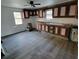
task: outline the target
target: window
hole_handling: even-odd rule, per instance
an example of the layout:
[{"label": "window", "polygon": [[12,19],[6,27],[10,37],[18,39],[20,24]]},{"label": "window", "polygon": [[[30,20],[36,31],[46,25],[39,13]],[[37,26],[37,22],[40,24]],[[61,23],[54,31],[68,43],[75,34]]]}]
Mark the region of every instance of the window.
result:
[{"label": "window", "polygon": [[46,18],[48,19],[52,19],[52,9],[50,9],[46,11]]},{"label": "window", "polygon": [[22,19],[21,12],[14,12],[13,15],[14,13],[15,23],[17,25],[23,24],[22,23]]}]

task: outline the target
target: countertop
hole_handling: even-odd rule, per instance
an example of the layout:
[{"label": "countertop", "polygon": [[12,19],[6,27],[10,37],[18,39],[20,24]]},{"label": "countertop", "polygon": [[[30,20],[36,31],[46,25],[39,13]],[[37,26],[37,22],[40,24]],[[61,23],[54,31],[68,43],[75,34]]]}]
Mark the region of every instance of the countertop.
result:
[{"label": "countertop", "polygon": [[69,24],[61,23],[52,22],[46,21],[39,21],[37,22],[41,22],[48,25],[55,25],[60,26],[71,27],[75,27],[73,26],[78,27],[78,25]]}]

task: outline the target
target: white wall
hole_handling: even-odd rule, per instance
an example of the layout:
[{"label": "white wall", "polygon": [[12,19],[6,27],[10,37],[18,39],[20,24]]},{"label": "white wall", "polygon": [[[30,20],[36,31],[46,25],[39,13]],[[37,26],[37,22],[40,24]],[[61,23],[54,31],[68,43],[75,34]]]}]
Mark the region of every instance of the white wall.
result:
[{"label": "white wall", "polygon": [[28,20],[23,19],[23,24],[22,25],[18,25],[16,26],[15,24],[13,12],[18,11],[23,11],[20,9],[13,8],[1,6],[1,36],[5,36],[11,34],[22,31],[24,31],[26,27],[27,21]]},{"label": "white wall", "polygon": [[27,25],[27,23],[30,23],[28,22],[32,23],[33,27],[36,27],[36,24],[37,16],[33,16],[32,18],[32,16],[28,19],[23,19],[23,24],[21,25],[15,25],[15,22],[13,12],[20,11],[18,12],[22,12],[22,9],[13,8],[9,7],[1,6],[1,36],[5,36],[8,35],[22,31],[24,31],[26,29]]}]

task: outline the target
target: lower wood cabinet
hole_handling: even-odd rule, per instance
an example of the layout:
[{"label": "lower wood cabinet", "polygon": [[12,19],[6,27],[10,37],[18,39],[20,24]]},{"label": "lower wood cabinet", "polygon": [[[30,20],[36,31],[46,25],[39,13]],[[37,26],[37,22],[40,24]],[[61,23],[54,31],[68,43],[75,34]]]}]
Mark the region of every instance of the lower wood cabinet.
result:
[{"label": "lower wood cabinet", "polygon": [[63,26],[50,25],[44,24],[37,24],[37,30],[44,31],[54,34],[59,35],[65,37],[67,37],[68,28]]},{"label": "lower wood cabinet", "polygon": [[45,25],[42,25],[42,31],[44,31],[45,27]]},{"label": "lower wood cabinet", "polygon": [[66,36],[66,28],[60,28],[60,35],[65,36]]},{"label": "lower wood cabinet", "polygon": [[49,31],[50,33],[54,33],[54,26],[49,26]]},{"label": "lower wood cabinet", "polygon": [[48,25],[45,26],[45,30],[47,33],[49,28]]},{"label": "lower wood cabinet", "polygon": [[37,24],[36,27],[37,30],[39,30],[39,24]]},{"label": "lower wood cabinet", "polygon": [[37,28],[36,26],[37,30],[41,30],[41,24],[37,24]]},{"label": "lower wood cabinet", "polygon": [[59,30],[58,32],[59,28],[57,27],[55,27],[55,34],[59,34]]}]

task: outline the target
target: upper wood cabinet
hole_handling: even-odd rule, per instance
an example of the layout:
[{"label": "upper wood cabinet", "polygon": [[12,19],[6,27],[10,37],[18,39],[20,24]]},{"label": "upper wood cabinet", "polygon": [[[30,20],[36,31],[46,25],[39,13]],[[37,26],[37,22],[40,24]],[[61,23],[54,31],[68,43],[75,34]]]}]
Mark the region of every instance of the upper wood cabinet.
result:
[{"label": "upper wood cabinet", "polygon": [[66,16],[66,18],[70,17],[74,17],[77,18],[78,12],[78,6],[77,1],[69,1],[71,2],[66,2],[59,4],[57,4],[51,7],[38,9],[32,10],[28,10],[24,9],[24,18],[29,18],[29,16],[40,16],[38,17],[42,18],[46,16],[46,14],[45,10],[50,9],[54,10],[52,12],[53,18],[65,18]]},{"label": "upper wood cabinet", "polygon": [[76,14],[77,9],[77,5],[71,5],[69,11],[69,16],[75,16]]},{"label": "upper wood cabinet", "polygon": [[30,16],[36,16],[36,10],[30,10],[29,13]]},{"label": "upper wood cabinet", "polygon": [[64,5],[62,8],[61,6],[60,12],[60,16],[65,16],[66,14],[66,7]]},{"label": "upper wood cabinet", "polygon": [[39,13],[38,9],[36,12],[36,15],[40,14]]},{"label": "upper wood cabinet", "polygon": [[29,10],[25,9],[23,10],[24,14],[24,18],[29,18],[31,16],[36,16],[37,14],[37,10]]},{"label": "upper wood cabinet", "polygon": [[78,12],[78,10],[76,9],[78,9],[77,5],[77,1],[70,1],[72,2],[68,2],[60,4],[59,4],[53,7],[53,17],[56,18],[69,17],[76,17]]},{"label": "upper wood cabinet", "polygon": [[29,18],[29,11],[24,9],[23,11],[24,13],[24,18]]},{"label": "upper wood cabinet", "polygon": [[54,16],[58,16],[58,8],[54,8],[54,13],[53,11],[54,15],[53,13]]},{"label": "upper wood cabinet", "polygon": [[40,18],[43,18],[43,10],[39,10],[39,14],[38,12]]},{"label": "upper wood cabinet", "polygon": [[30,10],[29,15],[32,16],[33,14],[32,10],[31,12]]}]

